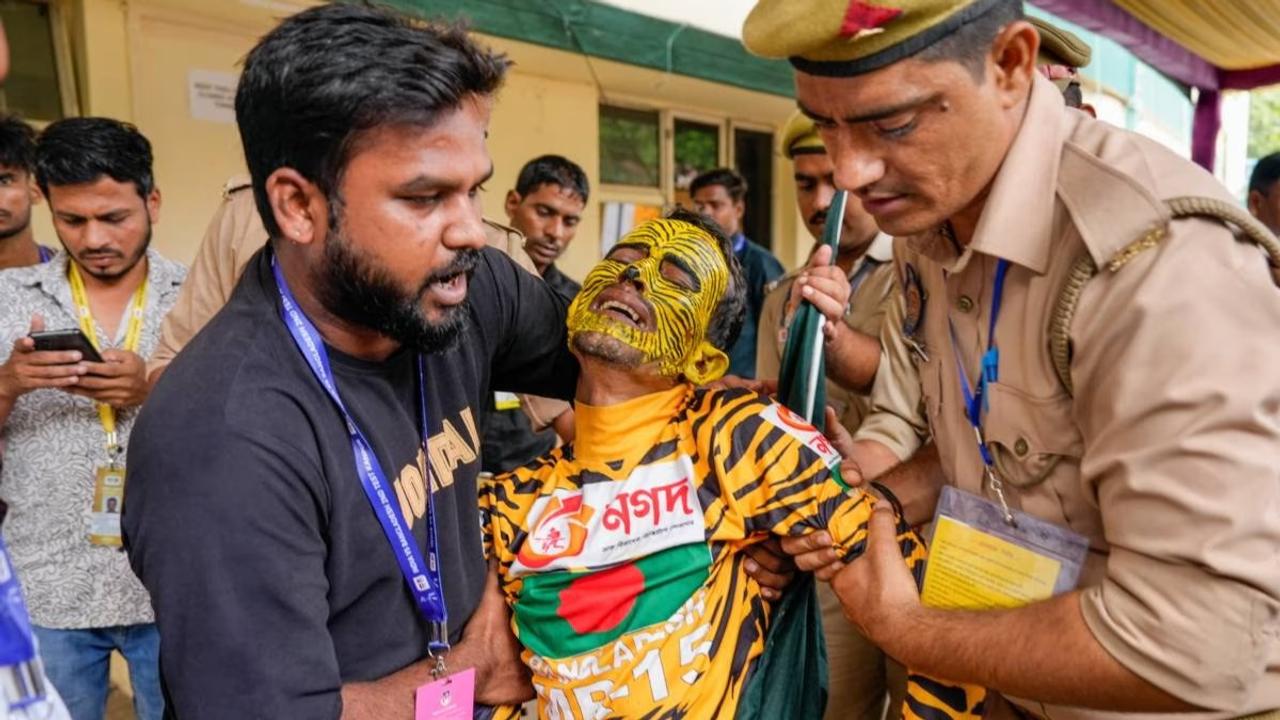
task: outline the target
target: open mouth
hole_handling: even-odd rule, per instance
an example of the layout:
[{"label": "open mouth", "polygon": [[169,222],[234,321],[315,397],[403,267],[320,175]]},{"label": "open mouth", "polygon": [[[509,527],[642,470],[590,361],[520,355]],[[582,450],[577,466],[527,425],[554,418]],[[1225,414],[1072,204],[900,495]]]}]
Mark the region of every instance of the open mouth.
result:
[{"label": "open mouth", "polygon": [[458,272],[433,281],[427,287],[428,294],[440,305],[456,305],[465,300],[467,288],[467,274],[463,272]]},{"label": "open mouth", "polygon": [[640,327],[640,316],[636,311],[619,302],[613,301],[606,301],[600,305],[600,311],[624,323],[632,326],[638,328]]},{"label": "open mouth", "polygon": [[624,289],[620,286],[616,286],[604,290],[592,306],[595,311],[624,325],[641,330],[649,330],[651,314],[644,300],[631,291]]}]

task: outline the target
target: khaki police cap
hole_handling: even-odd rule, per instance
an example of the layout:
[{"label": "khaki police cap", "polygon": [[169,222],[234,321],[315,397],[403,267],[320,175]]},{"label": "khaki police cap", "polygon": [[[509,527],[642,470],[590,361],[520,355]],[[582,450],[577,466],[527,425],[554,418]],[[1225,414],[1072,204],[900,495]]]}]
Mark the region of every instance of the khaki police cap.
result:
[{"label": "khaki police cap", "polygon": [[1091,59],[1091,48],[1073,33],[1038,18],[1028,17],[1028,21],[1035,26],[1040,35],[1041,43],[1037,63],[1041,65],[1060,65],[1075,68],[1087,67]]},{"label": "khaki police cap", "polygon": [[748,16],[743,27],[743,41],[748,50],[760,56],[788,59],[796,69],[807,74],[834,77],[848,77],[873,71],[907,58],[934,44],[1008,0],[759,0]]},{"label": "khaki police cap", "polygon": [[826,154],[825,148],[813,121],[798,110],[791,117],[784,128],[780,143],[780,151],[789,159],[801,154]]}]

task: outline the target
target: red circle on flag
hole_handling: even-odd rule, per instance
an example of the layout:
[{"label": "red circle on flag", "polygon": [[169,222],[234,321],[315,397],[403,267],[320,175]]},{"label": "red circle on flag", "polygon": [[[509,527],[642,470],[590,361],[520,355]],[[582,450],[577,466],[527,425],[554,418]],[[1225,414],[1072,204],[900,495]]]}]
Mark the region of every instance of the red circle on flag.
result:
[{"label": "red circle on flag", "polygon": [[645,576],[632,562],[617,567],[588,575],[574,581],[559,593],[560,605],[557,614],[569,623],[576,632],[583,634],[608,631],[624,621],[633,608],[637,597],[644,590]]}]

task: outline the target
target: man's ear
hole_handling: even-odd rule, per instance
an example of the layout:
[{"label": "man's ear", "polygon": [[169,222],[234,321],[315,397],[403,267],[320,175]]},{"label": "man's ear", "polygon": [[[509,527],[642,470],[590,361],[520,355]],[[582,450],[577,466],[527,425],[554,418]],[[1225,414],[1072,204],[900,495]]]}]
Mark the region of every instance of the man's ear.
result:
[{"label": "man's ear", "polygon": [[726,373],[729,367],[729,359],[725,353],[704,339],[687,360],[682,372],[685,378],[695,385],[704,385],[719,379]]},{"label": "man's ear", "polygon": [[36,179],[34,173],[26,173],[26,180],[28,187],[28,193],[30,201],[32,205],[38,204],[43,201],[44,196],[40,189]]},{"label": "man's ear", "polygon": [[517,209],[521,201],[521,196],[514,189],[507,192],[505,199],[504,208],[509,220],[514,218]]},{"label": "man's ear", "polygon": [[1248,212],[1255,217],[1259,217],[1264,199],[1263,194],[1256,190],[1252,190],[1248,192],[1247,201]]},{"label": "man's ear", "polygon": [[327,201],[321,189],[293,168],[284,167],[274,170],[265,182],[267,197],[282,238],[298,244],[309,244],[317,239],[319,226],[327,219]]},{"label": "man's ear", "polygon": [[145,200],[145,204],[150,223],[154,224],[158,223],[160,217],[161,195],[159,188],[153,188]]},{"label": "man's ear", "polygon": [[1035,64],[1040,44],[1039,33],[1028,21],[1014,21],[1000,30],[992,44],[990,61],[996,88],[1003,97],[1007,107],[1014,107],[1026,97],[1036,72]]}]

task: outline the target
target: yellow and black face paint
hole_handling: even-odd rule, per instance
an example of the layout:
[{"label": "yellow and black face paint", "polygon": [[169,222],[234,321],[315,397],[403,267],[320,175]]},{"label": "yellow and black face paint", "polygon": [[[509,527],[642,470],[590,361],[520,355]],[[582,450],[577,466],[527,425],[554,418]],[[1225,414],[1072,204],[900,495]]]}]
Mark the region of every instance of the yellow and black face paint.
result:
[{"label": "yellow and black face paint", "polygon": [[[728,266],[714,238],[700,228],[680,220],[658,219],[647,222],[626,235],[584,279],[583,286],[570,307],[568,317],[569,342],[580,334],[593,331],[610,336],[639,351],[646,362],[657,362],[662,375],[673,378],[683,377],[698,385],[717,379],[728,369],[728,357],[706,339],[713,313],[727,291],[730,275]],[[603,290],[629,280],[652,309],[653,329],[632,327],[595,307]]]}]

